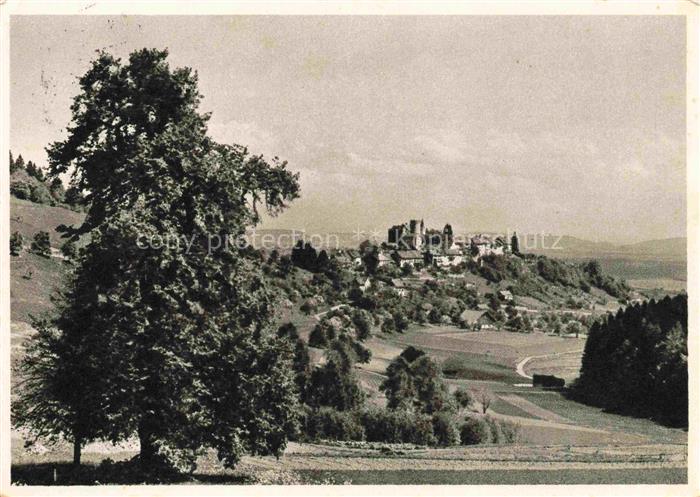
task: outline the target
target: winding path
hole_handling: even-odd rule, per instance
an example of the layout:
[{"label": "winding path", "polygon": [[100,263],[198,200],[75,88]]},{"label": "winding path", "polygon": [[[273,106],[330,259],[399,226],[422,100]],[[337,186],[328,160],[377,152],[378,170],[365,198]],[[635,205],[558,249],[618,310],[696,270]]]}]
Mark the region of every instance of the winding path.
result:
[{"label": "winding path", "polygon": [[580,353],[581,351],[576,350],[572,351],[568,351],[534,356],[530,356],[526,357],[519,362],[516,366],[516,373],[522,377],[532,380],[532,376],[527,374],[524,369],[527,363],[534,359],[544,358],[570,354],[576,353]]}]

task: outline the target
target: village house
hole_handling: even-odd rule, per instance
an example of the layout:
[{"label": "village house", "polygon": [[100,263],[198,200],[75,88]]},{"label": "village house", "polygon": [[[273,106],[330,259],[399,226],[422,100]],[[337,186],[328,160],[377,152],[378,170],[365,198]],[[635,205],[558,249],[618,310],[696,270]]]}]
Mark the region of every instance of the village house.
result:
[{"label": "village house", "polygon": [[502,300],[508,303],[509,302],[513,302],[514,298],[512,294],[509,290],[499,290],[497,293],[498,297]]},{"label": "village house", "polygon": [[369,278],[367,277],[356,277],[353,281],[353,286],[358,289],[363,293],[367,291],[371,286],[371,282]]},{"label": "village house", "polygon": [[481,310],[466,309],[461,313],[459,318],[460,326],[464,328],[471,329],[475,329],[478,327],[478,323],[484,312]]},{"label": "village house", "polygon": [[493,318],[488,312],[484,312],[480,317],[477,322],[478,327],[482,330],[492,330],[497,328],[497,322]]},{"label": "village house", "polygon": [[414,267],[422,266],[424,262],[424,257],[422,253],[418,250],[400,250],[396,252],[396,256],[398,261],[398,265],[403,268],[407,265],[410,265]]},{"label": "village house", "polygon": [[491,316],[489,313],[479,309],[476,310],[472,309],[467,309],[460,314],[459,321],[461,327],[466,329],[481,330],[497,329],[497,323]]},{"label": "village house", "polygon": [[488,255],[505,255],[510,253],[510,244],[502,237],[497,237],[493,239],[489,236],[481,234],[471,238],[470,243],[472,256],[476,260]]},{"label": "village house", "polygon": [[[501,236],[493,237],[482,234],[473,237],[467,242],[456,240],[451,225],[447,223],[442,230],[427,229],[423,220],[412,219],[405,223],[392,226],[388,231],[388,240],[387,245],[395,250],[395,262],[401,267],[410,264],[414,265],[426,263],[438,267],[444,268],[458,265],[466,261],[470,255],[474,261],[479,261],[483,257],[489,255],[508,255],[512,250],[506,238]],[[391,263],[388,259],[381,259],[380,266]]]},{"label": "village house", "polygon": [[382,252],[381,251],[378,255],[378,262],[377,267],[381,267],[390,265],[394,262],[392,258],[386,254]]}]

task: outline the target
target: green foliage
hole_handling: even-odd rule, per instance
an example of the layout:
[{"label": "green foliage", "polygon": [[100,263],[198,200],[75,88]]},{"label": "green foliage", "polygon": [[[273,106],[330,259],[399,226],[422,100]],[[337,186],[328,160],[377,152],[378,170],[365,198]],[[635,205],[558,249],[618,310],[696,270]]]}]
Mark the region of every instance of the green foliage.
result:
[{"label": "green foliage", "polygon": [[37,203],[55,206],[58,203],[67,203],[65,196],[65,191],[61,179],[57,177],[50,179],[46,177],[43,170],[32,161],[28,161],[25,166],[24,161],[21,155],[14,162],[10,152],[10,193],[17,198]]},{"label": "green foliage", "polygon": [[22,250],[23,246],[24,239],[21,233],[15,230],[10,237],[9,243],[10,247],[10,254],[13,256],[19,256]]},{"label": "green foliage", "polygon": [[489,281],[496,283],[508,278],[509,274],[509,269],[508,258],[502,255],[490,254],[481,258],[482,265],[479,269],[480,275]]},{"label": "green foliage", "polygon": [[367,274],[372,275],[376,273],[378,268],[379,262],[379,248],[375,245],[368,245],[362,252],[362,261],[366,270]]},{"label": "green foliage", "polygon": [[[98,364],[94,382],[74,381],[72,394],[87,400],[79,415],[94,419],[87,434],[77,433],[71,404],[62,398],[46,369],[27,363],[26,370],[43,386],[31,400],[37,414],[25,424],[31,428],[53,417],[65,419],[45,426],[75,438],[105,438],[117,442],[139,433],[141,462],[146,468],[162,462],[180,469],[192,465],[199,450],[213,448],[225,466],[233,467],[244,453],[279,455],[297,426],[298,405],[291,345],[271,329],[276,296],[260,269],[261,264],[233,243],[221,244],[223,238],[237,237],[260,220],[259,206],[274,215],[298,195],[298,176],[287,171],[285,163],[250,155],[244,147],[217,144],[206,135],[207,116],[197,113],[200,96],[195,72],[187,68],[172,70],[166,62],[167,51],[145,50],[133,52],[125,62],[101,52],[80,80],[67,138],[48,147],[51,178],[71,172],[71,187],[84,195],[89,208],[84,223],[70,235],[90,232],[90,243],[81,253],[64,307],[47,329],[58,329],[62,338],[58,345],[43,345],[69,367]],[[168,241],[190,239],[192,244],[148,244],[153,237]],[[101,346],[88,348],[87,340]]]},{"label": "green foliage", "polygon": [[518,255],[520,254],[519,243],[519,239],[517,235],[518,234],[514,232],[511,238],[511,251],[514,255]]},{"label": "green foliage", "polygon": [[520,425],[516,423],[505,420],[499,420],[500,429],[502,436],[502,441],[509,444],[516,443],[520,441],[521,431]]},{"label": "green foliage", "polygon": [[483,418],[479,417],[469,416],[459,428],[460,440],[461,445],[474,445],[488,443],[491,439],[489,426]]},{"label": "green foliage", "polygon": [[360,418],[365,432],[366,440],[372,442],[399,443],[411,443],[421,445],[433,445],[437,442],[433,434],[432,417],[403,410],[392,410],[373,407],[363,410]]},{"label": "green foliage", "polygon": [[392,316],[394,324],[396,331],[402,333],[409,328],[409,322],[405,315],[400,312],[395,312]]},{"label": "green foliage", "polygon": [[477,416],[469,415],[459,428],[460,439],[461,445],[472,445],[489,443],[498,444],[504,444],[517,443],[520,439],[520,427],[518,424],[508,421],[496,419],[490,416]]},{"label": "green foliage", "polygon": [[484,416],[484,420],[489,428],[490,437],[489,438],[491,443],[498,444],[503,443],[504,437],[502,432],[501,427],[498,421],[490,416]]},{"label": "green foliage", "polygon": [[472,396],[468,389],[463,387],[459,387],[453,394],[453,395],[458,406],[462,408],[468,408],[473,402]]},{"label": "green foliage", "polygon": [[589,331],[583,356],[580,376],[574,387],[574,395],[580,400],[609,409],[641,416],[650,416],[673,425],[688,426],[688,375],[687,366],[688,304],[687,295],[682,294],[672,298],[667,297],[659,301],[651,301],[629,307],[604,320],[593,323]]},{"label": "green foliage", "polygon": [[38,255],[45,257],[50,257],[51,253],[51,249],[49,233],[45,231],[39,231],[34,235],[33,240],[31,244],[31,250]]},{"label": "green foliage", "polygon": [[41,182],[45,181],[45,178],[43,170],[30,160],[27,162],[26,169],[27,174],[31,177],[35,178]]},{"label": "green foliage", "polygon": [[439,366],[429,357],[422,350],[409,346],[388,365],[386,372],[387,377],[380,386],[380,390],[384,392],[388,400],[388,408],[393,409],[414,409],[418,412],[431,414],[451,407],[451,400],[446,386],[443,381]]},{"label": "green foliage", "polygon": [[619,281],[608,275],[603,274],[599,264],[597,261],[590,261],[582,266],[582,271],[586,276],[589,284],[602,289],[612,296],[618,298],[625,298],[629,295],[630,289],[624,281]]},{"label": "green foliage", "polygon": [[21,170],[24,166],[24,162],[21,155],[19,156],[18,156],[17,160],[13,159],[13,155],[11,151],[9,153],[9,166],[10,174],[12,174],[19,170]]},{"label": "green foliage", "polygon": [[327,406],[342,411],[351,410],[361,406],[364,401],[365,395],[360,386],[355,374],[353,366],[358,359],[357,354],[350,343],[341,339],[334,339],[329,345],[326,355],[326,360],[324,364],[315,368],[311,374],[309,381],[305,399],[306,403],[313,407]]},{"label": "green foliage", "polygon": [[363,426],[360,422],[356,413],[348,411],[339,411],[330,407],[320,407],[319,409],[313,410],[305,417],[305,426],[303,427],[306,437],[311,440],[350,440],[359,441],[364,439],[365,433]]},{"label": "green foliage", "polygon": [[41,183],[19,180],[13,180],[10,185],[10,193],[17,198],[30,201],[41,204],[54,205],[54,200],[45,185]]},{"label": "green foliage", "polygon": [[71,260],[76,259],[78,253],[78,249],[76,243],[72,240],[68,239],[64,244],[63,243],[60,249],[62,254],[67,258]]},{"label": "green foliage", "polygon": [[[314,247],[309,242],[305,243],[301,240],[300,239],[292,250],[291,257],[291,262],[296,266],[309,271],[316,271],[318,267],[318,261],[319,255]],[[328,263],[326,254],[325,260],[325,264]],[[324,255],[325,251],[323,251]]]},{"label": "green foliage", "polygon": [[278,328],[277,336],[288,340],[293,348],[293,368],[295,376],[295,381],[300,399],[305,398],[311,374],[311,364],[309,350],[307,345],[304,340],[300,338],[296,326],[291,323],[286,323]]},{"label": "green foliage", "polygon": [[442,411],[434,414],[432,418],[433,428],[433,432],[436,439],[436,444],[443,447],[446,447],[459,444],[460,440],[460,430],[456,422],[454,414],[449,412]]}]

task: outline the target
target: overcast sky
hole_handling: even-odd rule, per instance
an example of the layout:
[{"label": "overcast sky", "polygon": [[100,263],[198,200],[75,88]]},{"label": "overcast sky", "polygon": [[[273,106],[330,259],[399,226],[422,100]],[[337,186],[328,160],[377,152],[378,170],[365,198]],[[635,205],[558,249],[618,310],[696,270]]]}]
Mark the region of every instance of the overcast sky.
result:
[{"label": "overcast sky", "polygon": [[211,111],[210,132],[217,140],[247,145],[253,151],[281,157],[301,174],[302,197],[286,212],[263,227],[328,231],[377,230],[411,218],[425,218],[427,226],[440,227],[449,221],[459,231],[489,231],[550,232],[618,243],[686,235],[685,146],[685,20],[681,17],[330,17],[23,17],[11,18],[11,150],[27,159],[46,165],[45,145],[62,137],[70,118],[69,105],[78,88],[76,78],[85,72],[96,49],[105,48],[122,57],[141,47],[169,48],[172,66],[190,66],[198,71],[204,111]]}]

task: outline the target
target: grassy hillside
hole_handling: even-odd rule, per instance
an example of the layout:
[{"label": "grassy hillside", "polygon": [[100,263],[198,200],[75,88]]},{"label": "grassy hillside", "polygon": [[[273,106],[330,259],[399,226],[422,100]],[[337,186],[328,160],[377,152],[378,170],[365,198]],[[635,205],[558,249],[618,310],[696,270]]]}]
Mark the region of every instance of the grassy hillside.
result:
[{"label": "grassy hillside", "polygon": [[52,248],[58,248],[63,242],[61,235],[55,228],[62,224],[68,225],[81,223],[85,215],[65,208],[39,204],[11,197],[10,210],[10,233],[17,231],[23,235],[25,248],[19,257],[11,257],[11,321],[29,322],[29,315],[39,315],[52,310],[51,296],[62,285],[70,267],[59,257],[46,258],[28,252],[29,246],[34,235],[41,230],[49,232]]},{"label": "grassy hillside", "polygon": [[63,207],[40,204],[11,197],[10,206],[10,233],[18,231],[24,236],[26,244],[39,231],[43,230],[49,232],[52,246],[58,248],[63,241],[60,234],[55,228],[62,224],[67,225],[80,225],[85,217],[85,213],[80,213]]}]

